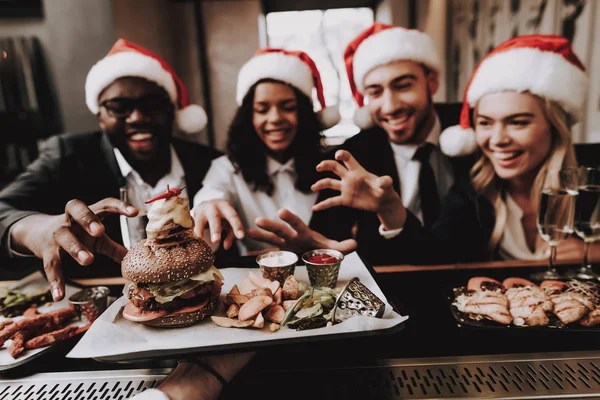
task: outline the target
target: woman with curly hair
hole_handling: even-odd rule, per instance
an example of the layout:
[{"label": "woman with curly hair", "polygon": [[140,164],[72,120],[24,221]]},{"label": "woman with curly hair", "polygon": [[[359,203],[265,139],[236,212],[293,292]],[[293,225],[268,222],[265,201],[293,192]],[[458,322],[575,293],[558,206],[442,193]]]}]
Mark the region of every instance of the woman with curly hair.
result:
[{"label": "woman with curly hair", "polygon": [[[261,217],[276,218],[278,210],[285,208],[293,211],[308,225],[317,194],[311,191],[311,186],[319,179],[315,167],[322,160],[321,131],[340,121],[337,109],[325,107],[322,87],[319,74],[313,61],[304,53],[273,49],[260,49],[255,56],[242,67],[238,76],[237,93],[238,108],[228,131],[227,155],[214,160],[201,189],[195,197],[193,215],[196,222],[196,233],[202,237],[210,231],[210,242],[219,243],[224,230],[223,247],[229,250],[234,240],[238,239],[241,254],[268,248],[268,244],[252,240],[245,235],[247,230],[255,227],[255,219]],[[314,87],[322,109],[319,113],[314,112],[311,96]]]}]

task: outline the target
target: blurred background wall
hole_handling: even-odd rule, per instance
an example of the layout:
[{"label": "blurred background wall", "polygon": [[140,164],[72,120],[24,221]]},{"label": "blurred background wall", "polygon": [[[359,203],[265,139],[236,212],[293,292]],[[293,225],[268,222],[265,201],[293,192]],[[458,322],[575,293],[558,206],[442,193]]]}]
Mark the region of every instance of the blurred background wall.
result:
[{"label": "blurred background wall", "polygon": [[202,134],[189,139],[224,148],[228,126],[236,109],[235,92],[237,72],[259,46],[273,45],[303,49],[317,60],[317,65],[326,72],[326,96],[343,104],[344,122],[328,133],[331,138],[341,141],[358,130],[347,117],[352,115],[354,104],[349,96],[342,59],[342,51],[350,38],[375,20],[428,32],[435,41],[441,57],[446,60],[442,85],[434,100],[441,102],[456,102],[462,99],[464,86],[475,65],[493,46],[517,34],[549,33],[570,35],[578,53],[589,68],[591,78],[586,120],[578,129],[576,139],[580,142],[600,142],[600,43],[593,38],[600,36],[600,4],[589,0],[272,0],[42,0],[42,17],[4,17],[0,8],[0,37],[36,36],[42,44],[53,85],[62,122],[61,131],[79,131],[97,129],[96,120],[85,107],[83,87],[89,67],[105,55],[118,36],[135,41],[159,54],[175,67],[189,90],[191,100],[204,106],[209,113],[210,125]]}]

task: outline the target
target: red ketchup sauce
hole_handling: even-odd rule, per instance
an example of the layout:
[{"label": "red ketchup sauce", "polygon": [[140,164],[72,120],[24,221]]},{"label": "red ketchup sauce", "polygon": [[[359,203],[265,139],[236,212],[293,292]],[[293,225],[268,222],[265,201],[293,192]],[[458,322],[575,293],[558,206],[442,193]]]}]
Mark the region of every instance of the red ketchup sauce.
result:
[{"label": "red ketchup sauce", "polygon": [[339,259],[333,256],[326,254],[316,254],[318,255],[314,255],[307,259],[308,262],[315,264],[328,264],[335,263],[340,261]]}]

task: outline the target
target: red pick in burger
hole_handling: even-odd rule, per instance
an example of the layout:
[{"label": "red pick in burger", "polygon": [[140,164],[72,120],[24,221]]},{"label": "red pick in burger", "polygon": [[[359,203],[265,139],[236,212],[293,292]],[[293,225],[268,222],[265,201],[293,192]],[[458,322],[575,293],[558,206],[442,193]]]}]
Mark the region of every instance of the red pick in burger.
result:
[{"label": "red pick in burger", "polygon": [[123,310],[123,317],[129,320],[156,327],[183,327],[191,325],[211,315],[218,305],[218,300],[223,282],[223,277],[217,268],[213,266],[214,255],[208,244],[193,233],[193,221],[190,215],[188,200],[178,196],[182,191],[178,189],[167,189],[166,193],[148,201],[153,204],[148,214],[149,221],[146,229],[148,237],[133,246],[122,261],[121,268],[123,277],[130,280],[126,292],[130,301]]}]

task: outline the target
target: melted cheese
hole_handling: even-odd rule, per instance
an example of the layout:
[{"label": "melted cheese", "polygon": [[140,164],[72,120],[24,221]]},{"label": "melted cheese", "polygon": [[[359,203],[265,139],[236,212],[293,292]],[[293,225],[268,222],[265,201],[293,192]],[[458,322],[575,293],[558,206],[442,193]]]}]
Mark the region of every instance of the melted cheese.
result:
[{"label": "melted cheese", "polygon": [[224,281],[224,278],[220,272],[215,266],[211,266],[209,269],[203,272],[190,277],[189,279],[191,280],[203,282],[207,282],[216,280],[219,281]]}]

